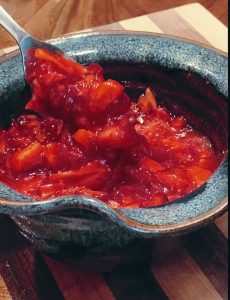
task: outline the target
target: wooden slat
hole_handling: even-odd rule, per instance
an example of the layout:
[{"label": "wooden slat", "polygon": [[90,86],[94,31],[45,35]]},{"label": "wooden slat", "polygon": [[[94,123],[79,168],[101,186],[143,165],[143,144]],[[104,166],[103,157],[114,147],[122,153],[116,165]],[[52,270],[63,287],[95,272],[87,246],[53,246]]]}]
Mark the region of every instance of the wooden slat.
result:
[{"label": "wooden slat", "polygon": [[228,267],[227,263],[228,257],[228,247],[227,240],[215,225],[212,224],[186,236],[182,237],[182,243],[183,245],[209,280],[214,288],[217,290],[223,299],[227,299],[228,293],[227,285],[228,277]]},{"label": "wooden slat", "polygon": [[150,19],[165,33],[172,35],[194,40],[205,44],[209,44],[209,43],[203,35],[202,35],[190,24],[177,13],[175,9],[169,9],[171,10],[161,11],[163,12],[154,13],[150,15]]},{"label": "wooden slat", "polygon": [[103,299],[110,300],[115,300],[114,296],[101,275],[100,274],[87,272],[87,273],[80,271],[76,268],[72,267],[66,263],[55,260],[47,256],[44,256],[45,259],[61,291],[64,296],[65,300],[105,300]]},{"label": "wooden slat", "polygon": [[120,23],[114,23],[106,25],[96,27],[93,29],[92,30],[100,31],[101,30],[106,30],[104,31],[109,30],[124,30],[124,29],[121,25]]},{"label": "wooden slat", "polygon": [[215,223],[219,229],[227,239],[228,237],[228,213],[225,213],[224,215],[215,220]]},{"label": "wooden slat", "polygon": [[[45,39],[48,37],[52,38],[58,35],[61,36],[65,33],[64,30],[65,27],[63,26],[67,20],[66,17],[65,12],[69,5],[64,1],[44,1],[40,4],[39,9],[34,12],[33,17],[26,19],[23,25],[23,28],[34,36],[39,36],[40,39]],[[60,29],[60,20],[62,22],[62,26]],[[37,25],[39,21],[39,26]]]},{"label": "wooden slat", "polygon": [[228,52],[228,44],[227,40],[228,32],[227,27],[222,24],[218,19],[214,18],[212,14],[205,10],[204,7],[199,4],[194,4],[195,14],[191,10],[189,5],[175,8],[176,12],[188,23],[203,36],[215,47],[223,51]]},{"label": "wooden slat", "polygon": [[133,300],[137,300],[141,299],[146,300],[164,300],[168,299],[158,282],[153,278],[151,272],[149,268],[149,264],[147,265],[140,265],[135,264],[131,265],[124,265],[104,274],[104,277],[117,299],[122,300],[132,299]]},{"label": "wooden slat", "polygon": [[[49,300],[51,299],[60,300],[64,299],[60,292],[45,263],[42,258],[40,253],[33,248],[28,241],[26,241],[18,231],[16,225],[6,216],[0,214],[0,228],[5,230],[0,230],[0,273],[8,290],[9,293],[13,299],[22,300]],[[5,300],[1,293],[0,295],[0,299]]]},{"label": "wooden slat", "polygon": [[[8,290],[2,277],[0,273],[0,299],[8,300],[12,300],[12,298]],[[0,270],[1,272],[1,268]]]},{"label": "wooden slat", "polygon": [[120,21],[119,24],[126,30],[143,31],[159,33],[163,33],[163,31],[156,25],[158,24],[153,23],[149,17],[150,16],[141,16],[141,17],[129,19],[128,20]]},{"label": "wooden slat", "polygon": [[15,50],[19,48],[16,46],[12,46],[14,47],[11,47],[0,50],[0,57],[9,53],[10,53]]},{"label": "wooden slat", "polygon": [[[154,276],[170,300],[202,300],[207,299],[218,300],[222,299],[221,295],[215,289],[196,263],[185,249],[179,245],[173,252],[169,253],[160,257],[156,257],[152,264],[152,272]],[[163,247],[167,247],[168,242],[161,244],[160,248],[162,252]]]}]

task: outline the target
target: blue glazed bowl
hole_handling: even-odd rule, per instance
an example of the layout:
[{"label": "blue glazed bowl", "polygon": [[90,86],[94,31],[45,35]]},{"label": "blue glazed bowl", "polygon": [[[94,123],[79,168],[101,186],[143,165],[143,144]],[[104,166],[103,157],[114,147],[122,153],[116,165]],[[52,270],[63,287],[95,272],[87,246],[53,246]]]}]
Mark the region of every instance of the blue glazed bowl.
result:
[{"label": "blue glazed bowl", "polygon": [[[221,215],[227,208],[227,160],[222,151],[227,148],[227,93],[228,89],[227,66],[227,58],[224,53],[189,41],[163,35],[129,32],[96,32],[71,36],[51,41],[81,63],[99,62],[105,67],[105,76],[119,80],[126,86],[127,92],[131,95],[139,95],[148,85],[152,86],[157,95],[158,101],[176,113],[183,113],[188,118],[190,123],[208,135],[222,159],[222,164],[208,182],[191,194],[167,205],[151,208],[127,209],[113,209],[101,201],[84,196],[74,196],[62,197],[47,201],[39,202],[17,193],[5,185],[0,184],[0,212],[11,216],[25,236],[34,243],[36,247],[47,252],[59,254],[65,257],[76,257],[104,255],[114,253],[138,239],[161,237],[172,235],[182,234],[195,229]],[[18,52],[0,63],[0,100],[5,103],[6,110],[0,113],[1,118],[18,110],[29,98],[29,91],[24,81],[21,58]]]}]

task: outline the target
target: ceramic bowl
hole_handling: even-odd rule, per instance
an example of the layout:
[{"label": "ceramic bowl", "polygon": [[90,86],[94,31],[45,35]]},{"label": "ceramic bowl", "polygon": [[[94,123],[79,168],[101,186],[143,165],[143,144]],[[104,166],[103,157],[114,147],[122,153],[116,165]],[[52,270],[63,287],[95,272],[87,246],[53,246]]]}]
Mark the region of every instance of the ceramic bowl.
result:
[{"label": "ceramic bowl", "polygon": [[[217,151],[222,157],[222,164],[208,182],[191,194],[167,205],[151,208],[125,209],[113,209],[101,201],[84,196],[75,196],[63,197],[41,202],[30,199],[1,184],[0,189],[0,212],[11,216],[25,236],[41,250],[62,255],[68,257],[78,257],[112,253],[130,244],[136,239],[163,237],[170,235],[184,234],[201,226],[221,215],[227,208],[227,160],[222,153],[227,146],[227,58],[224,53],[189,41],[163,35],[131,32],[94,32],[70,36],[51,41],[81,63],[88,64],[96,61],[104,66],[106,77],[117,79],[124,83],[130,95],[139,95],[148,85],[152,86],[156,93],[159,101],[176,113],[181,113],[187,116],[191,124],[208,135]],[[20,108],[29,96],[28,89],[24,81],[21,58],[18,52],[1,63],[0,72],[0,101],[4,101],[6,110],[0,113],[2,117]]]}]

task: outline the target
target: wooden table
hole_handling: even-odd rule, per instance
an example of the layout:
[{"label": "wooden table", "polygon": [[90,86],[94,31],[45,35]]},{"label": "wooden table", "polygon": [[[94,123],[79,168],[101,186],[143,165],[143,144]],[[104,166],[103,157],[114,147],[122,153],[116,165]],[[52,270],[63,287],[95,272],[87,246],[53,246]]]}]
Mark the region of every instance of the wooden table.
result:
[{"label": "wooden table", "polygon": [[[122,265],[112,270],[103,273],[83,271],[66,263],[58,261],[39,252],[28,242],[23,238],[12,221],[6,216],[0,215],[0,300],[10,299],[31,300],[39,299],[46,300],[57,300],[61,299],[72,300],[110,300],[114,299],[125,300],[171,299],[204,300],[227,299],[227,213],[211,224],[197,231],[179,238],[158,239],[152,242],[151,248],[152,258],[151,263],[145,264]],[[113,24],[98,27],[97,29],[107,29],[144,30],[171,34],[193,39],[215,47],[227,52],[227,28],[200,4],[187,5],[163,11],[152,13],[157,10],[191,2],[192,1],[157,1],[164,2],[161,6],[153,1],[132,1],[133,5],[128,6],[128,1],[65,1],[0,1],[27,31],[39,38],[51,38],[89,27],[95,27],[113,22]],[[227,3],[223,1],[206,1],[201,1],[221,20],[226,24],[226,11]],[[11,38],[0,28],[0,56],[5,55],[13,49],[7,48],[14,45]],[[114,3],[119,4],[119,13],[115,8]],[[81,12],[87,7],[86,16]],[[137,18],[127,20],[128,17],[135,17],[142,14]],[[108,2],[112,5],[103,6]],[[102,13],[106,10],[106,16]]]}]

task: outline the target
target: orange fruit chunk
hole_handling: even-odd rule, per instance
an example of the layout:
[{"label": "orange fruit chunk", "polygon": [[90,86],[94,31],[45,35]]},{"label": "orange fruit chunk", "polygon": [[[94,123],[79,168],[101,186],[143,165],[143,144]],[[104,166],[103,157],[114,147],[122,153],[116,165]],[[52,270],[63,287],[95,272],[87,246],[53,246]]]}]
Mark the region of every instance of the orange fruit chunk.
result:
[{"label": "orange fruit chunk", "polygon": [[23,172],[36,168],[41,164],[43,151],[42,146],[40,143],[36,142],[31,144],[25,148],[15,153],[10,159],[10,166],[12,171],[19,172]]},{"label": "orange fruit chunk", "polygon": [[155,97],[153,93],[150,89],[151,88],[147,88],[145,92],[145,95],[140,96],[138,101],[138,105],[142,112],[146,114],[147,114],[151,112],[156,110],[157,108],[157,102]]},{"label": "orange fruit chunk", "polygon": [[140,159],[140,164],[141,168],[148,170],[149,172],[153,172],[154,173],[159,171],[163,171],[165,169],[163,165],[154,160],[147,157],[144,157]]},{"label": "orange fruit chunk", "polygon": [[73,170],[60,172],[53,174],[50,175],[49,179],[51,183],[61,182],[65,183],[67,185],[73,185],[82,186],[88,188],[96,188],[102,184],[108,179],[110,172],[110,171],[107,165],[103,165],[103,164],[97,161],[94,161],[94,162],[84,165],[80,168],[77,170]]},{"label": "orange fruit chunk", "polygon": [[212,174],[210,170],[202,168],[198,166],[195,166],[188,168],[189,175],[190,174],[197,185],[198,186],[202,185],[205,182],[210,178]]}]

